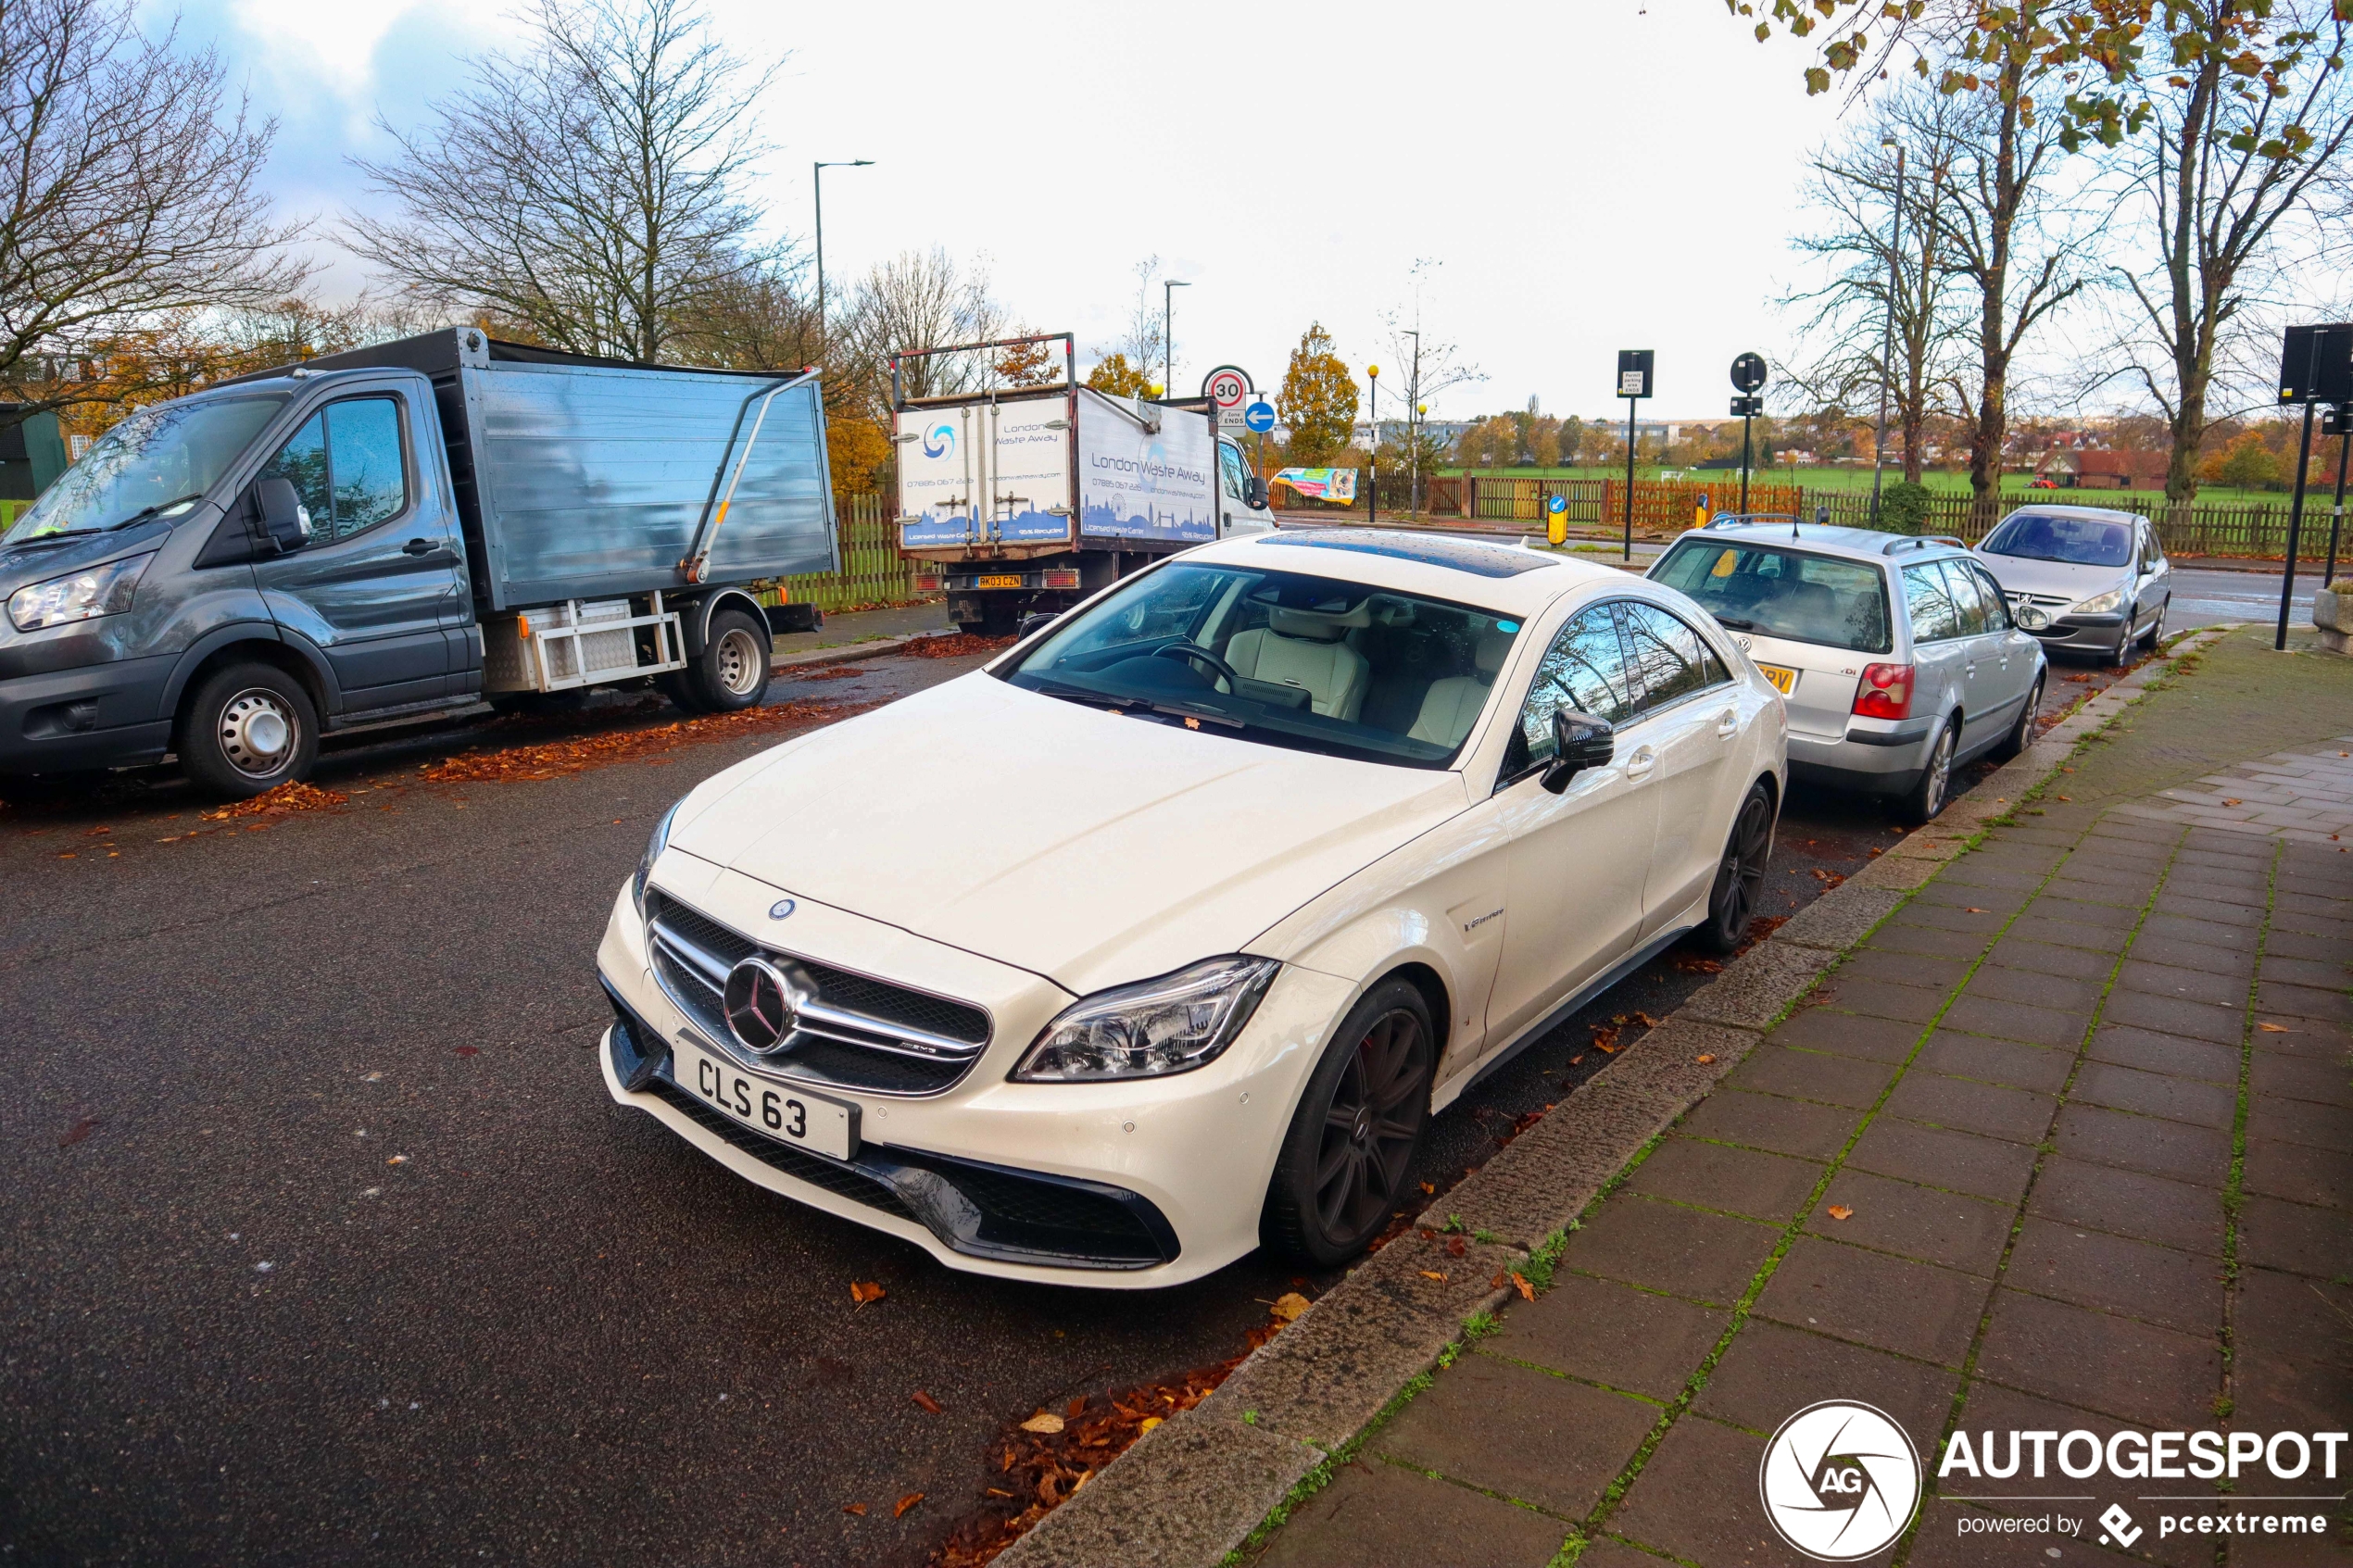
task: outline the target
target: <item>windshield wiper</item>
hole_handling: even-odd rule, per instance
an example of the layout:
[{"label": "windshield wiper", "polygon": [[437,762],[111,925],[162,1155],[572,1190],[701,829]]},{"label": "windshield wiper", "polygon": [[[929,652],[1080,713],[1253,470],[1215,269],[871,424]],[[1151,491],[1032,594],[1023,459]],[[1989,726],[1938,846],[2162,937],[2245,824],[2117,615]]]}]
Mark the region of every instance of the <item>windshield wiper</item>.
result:
[{"label": "windshield wiper", "polygon": [[1050,696],[1101,707],[1123,712],[1141,699],[1116,696],[1041,677],[1030,676],[1026,681],[1026,688]]},{"label": "windshield wiper", "polygon": [[92,532],[114,532],[125,529],[156,517],[164,512],[202,499],[203,493],[199,492],[152,505],[120,521]]}]

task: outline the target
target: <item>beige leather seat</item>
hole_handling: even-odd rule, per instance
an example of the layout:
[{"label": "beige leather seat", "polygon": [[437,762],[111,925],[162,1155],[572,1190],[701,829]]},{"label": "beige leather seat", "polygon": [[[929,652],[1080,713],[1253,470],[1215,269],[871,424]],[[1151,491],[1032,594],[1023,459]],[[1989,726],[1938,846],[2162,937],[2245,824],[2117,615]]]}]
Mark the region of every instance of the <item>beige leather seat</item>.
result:
[{"label": "beige leather seat", "polygon": [[1229,641],[1224,656],[1227,663],[1246,678],[1306,689],[1314,713],[1355,721],[1370,678],[1368,662],[1344,641],[1349,631],[1371,623],[1366,606],[1361,605],[1344,615],[1270,607],[1268,627],[1239,632]]},{"label": "beige leather seat", "polygon": [[1498,633],[1480,636],[1475,649],[1476,676],[1449,677],[1433,682],[1425,696],[1416,720],[1407,734],[1410,738],[1451,748],[1461,744],[1490,697],[1493,680],[1510,649],[1511,637]]}]

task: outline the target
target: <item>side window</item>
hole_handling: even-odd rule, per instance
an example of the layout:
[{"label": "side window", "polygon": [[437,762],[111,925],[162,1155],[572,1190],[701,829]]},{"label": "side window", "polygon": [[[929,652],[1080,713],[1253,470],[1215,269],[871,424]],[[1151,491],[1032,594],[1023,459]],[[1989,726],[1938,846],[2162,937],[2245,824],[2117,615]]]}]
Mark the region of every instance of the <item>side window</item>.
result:
[{"label": "side window", "polygon": [[1519,730],[1506,768],[1511,771],[1550,759],[1555,751],[1551,720],[1554,711],[1564,707],[1589,713],[1617,725],[1635,711],[1633,675],[1610,603],[1583,610],[1563,628],[1540,664],[1520,715]]},{"label": "side window", "polygon": [[1953,638],[1960,634],[1957,612],[1939,570],[1933,562],[1906,566],[1902,574],[1914,643],[1927,643]]},{"label": "side window", "polygon": [[1974,561],[1962,563],[1972,575],[1987,609],[1987,630],[1992,631],[2010,631],[2015,625],[2005,592],[1983,566]]},{"label": "side window", "polygon": [[1994,628],[1994,621],[1982,600],[1977,579],[1967,570],[1966,563],[1957,558],[1948,558],[1936,563],[1941,569],[1952,597],[1962,635],[1982,634]]},{"label": "side window", "polygon": [[1730,679],[1729,674],[1697,632],[1671,612],[1638,601],[1624,605],[1624,627],[1640,683],[1639,710],[1649,711]]},{"label": "side window", "polygon": [[292,482],[310,519],[315,545],[348,537],[404,511],[408,502],[397,401],[385,396],[334,402],[307,421],[261,471],[261,476],[282,476]]},{"label": "side window", "polygon": [[334,503],[335,538],[344,538],[392,518],[406,510],[408,501],[398,404],[389,397],[371,397],[336,403],[324,409]]},{"label": "side window", "polygon": [[1241,456],[1236,448],[1221,441],[1218,445],[1219,465],[1223,487],[1226,496],[1239,501],[1244,497],[1244,474]]},{"label": "side window", "polygon": [[283,477],[291,482],[309,519],[314,541],[324,542],[333,537],[331,488],[322,411],[307,421],[256,477]]}]

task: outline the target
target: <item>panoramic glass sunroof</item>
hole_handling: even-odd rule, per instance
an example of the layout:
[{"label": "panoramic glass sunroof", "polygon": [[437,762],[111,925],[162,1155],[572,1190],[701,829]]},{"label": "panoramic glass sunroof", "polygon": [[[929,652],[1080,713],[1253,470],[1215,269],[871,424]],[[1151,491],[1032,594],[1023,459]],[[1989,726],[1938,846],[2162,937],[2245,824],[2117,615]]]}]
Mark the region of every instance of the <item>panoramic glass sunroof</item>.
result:
[{"label": "panoramic glass sunroof", "polygon": [[1420,536],[1401,533],[1309,530],[1263,536],[1260,544],[1324,548],[1385,557],[1461,571],[1488,578],[1508,578],[1554,563],[1552,558],[1530,551],[1444,536]]}]

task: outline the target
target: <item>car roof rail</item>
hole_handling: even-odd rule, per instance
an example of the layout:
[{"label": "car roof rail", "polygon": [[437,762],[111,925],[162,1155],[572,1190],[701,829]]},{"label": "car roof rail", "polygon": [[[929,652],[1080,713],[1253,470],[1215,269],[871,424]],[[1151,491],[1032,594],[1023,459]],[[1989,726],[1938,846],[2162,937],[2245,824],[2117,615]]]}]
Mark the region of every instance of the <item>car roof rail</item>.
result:
[{"label": "car roof rail", "polygon": [[1710,528],[1772,523],[1797,523],[1800,520],[1793,514],[1748,513],[1743,514],[1725,513],[1713,516],[1704,527]]},{"label": "car roof rail", "polygon": [[1969,547],[1966,542],[1958,537],[1946,535],[1919,535],[1900,537],[1882,547],[1882,557],[1893,556],[1901,550],[1923,548],[1935,544],[1948,545],[1966,551]]}]

